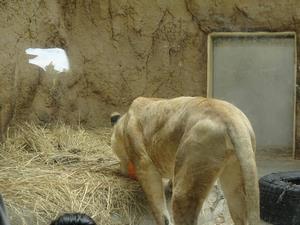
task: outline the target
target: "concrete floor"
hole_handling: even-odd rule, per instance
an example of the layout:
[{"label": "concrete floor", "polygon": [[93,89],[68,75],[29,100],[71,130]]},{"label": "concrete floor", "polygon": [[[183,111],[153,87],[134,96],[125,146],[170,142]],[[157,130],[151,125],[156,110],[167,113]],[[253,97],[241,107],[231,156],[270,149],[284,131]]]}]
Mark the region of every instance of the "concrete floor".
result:
[{"label": "concrete floor", "polygon": [[[300,160],[296,160],[292,159],[291,154],[287,154],[282,152],[274,151],[262,151],[262,150],[257,152],[256,157],[258,172],[259,177],[275,172],[280,172],[291,171],[300,170]],[[143,219],[142,225],[153,225],[155,224],[151,216],[147,215],[144,220]],[[260,225],[270,225],[270,224],[263,221],[262,220]],[[230,225],[227,223],[221,223],[224,225]],[[199,223],[199,225],[204,225],[203,223]]]},{"label": "concrete floor", "polygon": [[291,156],[291,154],[286,154],[281,152],[263,151],[258,151],[256,156],[257,160],[258,173],[260,177],[273,172],[282,172],[289,171],[300,170],[300,160],[294,160]]}]

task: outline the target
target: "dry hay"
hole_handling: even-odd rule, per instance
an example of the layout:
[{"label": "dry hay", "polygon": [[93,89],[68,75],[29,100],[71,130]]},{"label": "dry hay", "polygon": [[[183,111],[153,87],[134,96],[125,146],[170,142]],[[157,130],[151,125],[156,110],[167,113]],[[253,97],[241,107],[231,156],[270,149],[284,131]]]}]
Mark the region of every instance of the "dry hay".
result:
[{"label": "dry hay", "polygon": [[46,225],[59,214],[66,212],[84,212],[94,218],[98,224],[138,224],[139,216],[144,213],[145,200],[137,182],[118,176],[117,171],[117,161],[112,153],[109,145],[110,129],[105,129],[89,131],[80,128],[74,129],[65,125],[56,125],[50,128],[41,127],[31,124],[23,124],[7,140],[1,147],[0,154],[0,190],[5,200],[13,224],[34,225],[32,224]]},{"label": "dry hay", "polygon": [[[79,127],[75,129],[62,124],[46,128],[30,124],[23,124],[12,134],[0,148],[0,191],[3,195],[12,221],[12,225],[46,225],[59,214],[66,212],[84,212],[94,218],[99,225],[104,224],[108,225],[115,224],[140,224],[140,218],[147,211],[144,196],[138,183],[120,176],[117,169],[118,163],[110,148],[110,129],[106,128],[88,131]],[[224,198],[219,188],[215,186],[205,202],[199,218],[199,224],[212,225],[223,225],[232,224]],[[153,223],[151,218],[147,224]]]}]

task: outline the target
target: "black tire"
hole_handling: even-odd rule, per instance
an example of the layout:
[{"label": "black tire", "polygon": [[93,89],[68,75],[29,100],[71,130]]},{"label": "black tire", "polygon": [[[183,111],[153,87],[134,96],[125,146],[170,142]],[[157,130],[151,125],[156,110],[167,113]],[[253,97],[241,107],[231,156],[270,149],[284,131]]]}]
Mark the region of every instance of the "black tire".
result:
[{"label": "black tire", "polygon": [[267,175],[263,177],[259,180],[260,194],[260,208],[261,218],[265,221],[275,225],[300,225],[300,171],[294,171],[292,172],[284,172],[274,173]]}]

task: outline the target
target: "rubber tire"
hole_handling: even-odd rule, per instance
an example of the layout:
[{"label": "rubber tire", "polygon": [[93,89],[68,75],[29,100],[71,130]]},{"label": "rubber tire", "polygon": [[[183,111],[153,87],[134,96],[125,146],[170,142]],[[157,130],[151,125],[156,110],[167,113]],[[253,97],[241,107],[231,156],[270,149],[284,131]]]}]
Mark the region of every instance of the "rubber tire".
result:
[{"label": "rubber tire", "polygon": [[291,172],[284,172],[274,173],[267,175],[263,177],[259,180],[260,196],[260,208],[261,218],[265,221],[275,225],[300,225],[300,171],[293,171]]}]

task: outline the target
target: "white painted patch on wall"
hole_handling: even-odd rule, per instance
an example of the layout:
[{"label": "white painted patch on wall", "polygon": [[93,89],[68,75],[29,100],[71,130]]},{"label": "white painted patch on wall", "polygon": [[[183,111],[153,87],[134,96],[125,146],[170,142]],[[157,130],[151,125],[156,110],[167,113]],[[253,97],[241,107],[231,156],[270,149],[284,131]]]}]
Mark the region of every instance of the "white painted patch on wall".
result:
[{"label": "white painted patch on wall", "polygon": [[65,51],[63,49],[59,48],[49,48],[45,49],[39,48],[29,48],[25,51],[28,55],[32,55],[36,57],[29,59],[29,63],[32,64],[36,65],[40,67],[44,70],[46,71],[48,67],[52,65],[53,69],[58,72],[65,72],[69,70],[69,61]]}]

